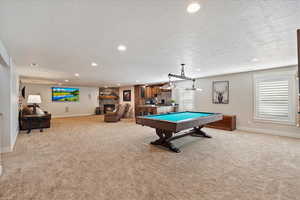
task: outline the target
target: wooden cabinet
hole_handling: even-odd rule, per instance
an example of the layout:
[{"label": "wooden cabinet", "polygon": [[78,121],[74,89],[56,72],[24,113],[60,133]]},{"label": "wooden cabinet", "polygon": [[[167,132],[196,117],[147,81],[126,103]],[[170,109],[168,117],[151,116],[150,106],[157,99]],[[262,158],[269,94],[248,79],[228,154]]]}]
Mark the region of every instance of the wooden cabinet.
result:
[{"label": "wooden cabinet", "polygon": [[151,87],[146,87],[145,90],[145,98],[147,99],[152,98],[152,91]]},{"label": "wooden cabinet", "polygon": [[152,90],[152,94],[154,98],[155,96],[160,94],[160,88],[158,87],[153,87]]},{"label": "wooden cabinet", "polygon": [[234,115],[224,115],[222,120],[208,124],[205,127],[213,128],[218,129],[232,131],[236,129],[236,116]]},{"label": "wooden cabinet", "polygon": [[146,99],[153,98],[157,95],[160,94],[160,88],[158,87],[148,86],[146,87],[145,88],[145,97]]}]

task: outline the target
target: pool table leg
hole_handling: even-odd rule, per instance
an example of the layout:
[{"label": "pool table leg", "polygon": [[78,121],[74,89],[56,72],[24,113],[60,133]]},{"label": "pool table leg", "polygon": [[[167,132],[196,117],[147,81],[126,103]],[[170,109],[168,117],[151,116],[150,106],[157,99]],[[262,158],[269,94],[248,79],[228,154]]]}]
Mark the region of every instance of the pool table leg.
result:
[{"label": "pool table leg", "polygon": [[198,127],[194,127],[193,130],[192,136],[199,136],[207,138],[212,138],[212,136],[208,135],[208,134],[201,130],[204,126],[200,126]]},{"label": "pool table leg", "polygon": [[159,139],[152,142],[151,143],[151,144],[156,145],[162,145],[162,143],[163,143],[165,139],[163,130],[161,129],[156,129],[156,134],[158,135]]},{"label": "pool table leg", "polygon": [[171,143],[173,142],[170,141],[172,138],[173,133],[171,132],[165,131],[161,129],[156,129],[156,134],[158,135],[159,139],[155,141],[151,142],[151,144],[156,145],[160,145],[170,149],[172,151],[178,153],[181,151]]}]

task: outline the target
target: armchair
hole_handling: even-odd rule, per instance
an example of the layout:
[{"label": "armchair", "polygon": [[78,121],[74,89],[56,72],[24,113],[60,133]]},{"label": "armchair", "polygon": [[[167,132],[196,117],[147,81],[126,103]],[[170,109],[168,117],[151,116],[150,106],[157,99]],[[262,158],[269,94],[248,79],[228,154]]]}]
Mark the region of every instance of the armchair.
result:
[{"label": "armchair", "polygon": [[120,119],[124,117],[127,111],[129,110],[130,104],[125,104],[123,105],[119,105],[117,109],[113,112],[109,112],[104,115],[104,121],[107,122],[116,122],[120,121]]}]

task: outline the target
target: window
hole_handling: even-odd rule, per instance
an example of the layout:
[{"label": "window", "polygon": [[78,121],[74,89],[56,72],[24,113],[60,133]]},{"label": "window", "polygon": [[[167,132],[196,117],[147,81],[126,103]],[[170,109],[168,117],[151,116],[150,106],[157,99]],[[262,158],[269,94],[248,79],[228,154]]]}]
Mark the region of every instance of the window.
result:
[{"label": "window", "polygon": [[193,111],[194,107],[194,92],[192,91],[186,90],[182,90],[182,106],[183,104],[182,109],[185,111]]},{"label": "window", "polygon": [[293,124],[295,123],[296,98],[295,93],[296,93],[295,86],[295,76],[294,72],[282,72],[281,74],[277,73],[259,74],[254,76],[254,90],[255,114],[254,118],[258,120],[265,120],[272,121],[280,123],[284,123]]}]

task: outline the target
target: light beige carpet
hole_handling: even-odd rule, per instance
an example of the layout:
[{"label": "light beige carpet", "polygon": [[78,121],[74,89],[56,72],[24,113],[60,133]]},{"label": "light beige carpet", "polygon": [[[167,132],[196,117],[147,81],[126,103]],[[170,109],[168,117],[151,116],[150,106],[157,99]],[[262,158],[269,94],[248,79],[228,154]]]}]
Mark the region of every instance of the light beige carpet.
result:
[{"label": "light beige carpet", "polygon": [[20,134],[14,152],[3,155],[4,165],[4,174],[0,179],[0,200],[7,200],[119,200],[278,200],[300,200],[300,140],[288,138],[249,133],[229,132],[211,129],[205,130],[213,136],[213,139],[187,137],[177,140],[175,144],[181,147],[182,153],[176,154],[148,144],[156,138],[153,129],[136,125],[131,121],[123,121],[119,123],[104,123],[101,116],[61,119],[53,119],[52,128],[42,133],[34,130],[30,136],[24,133]]}]

